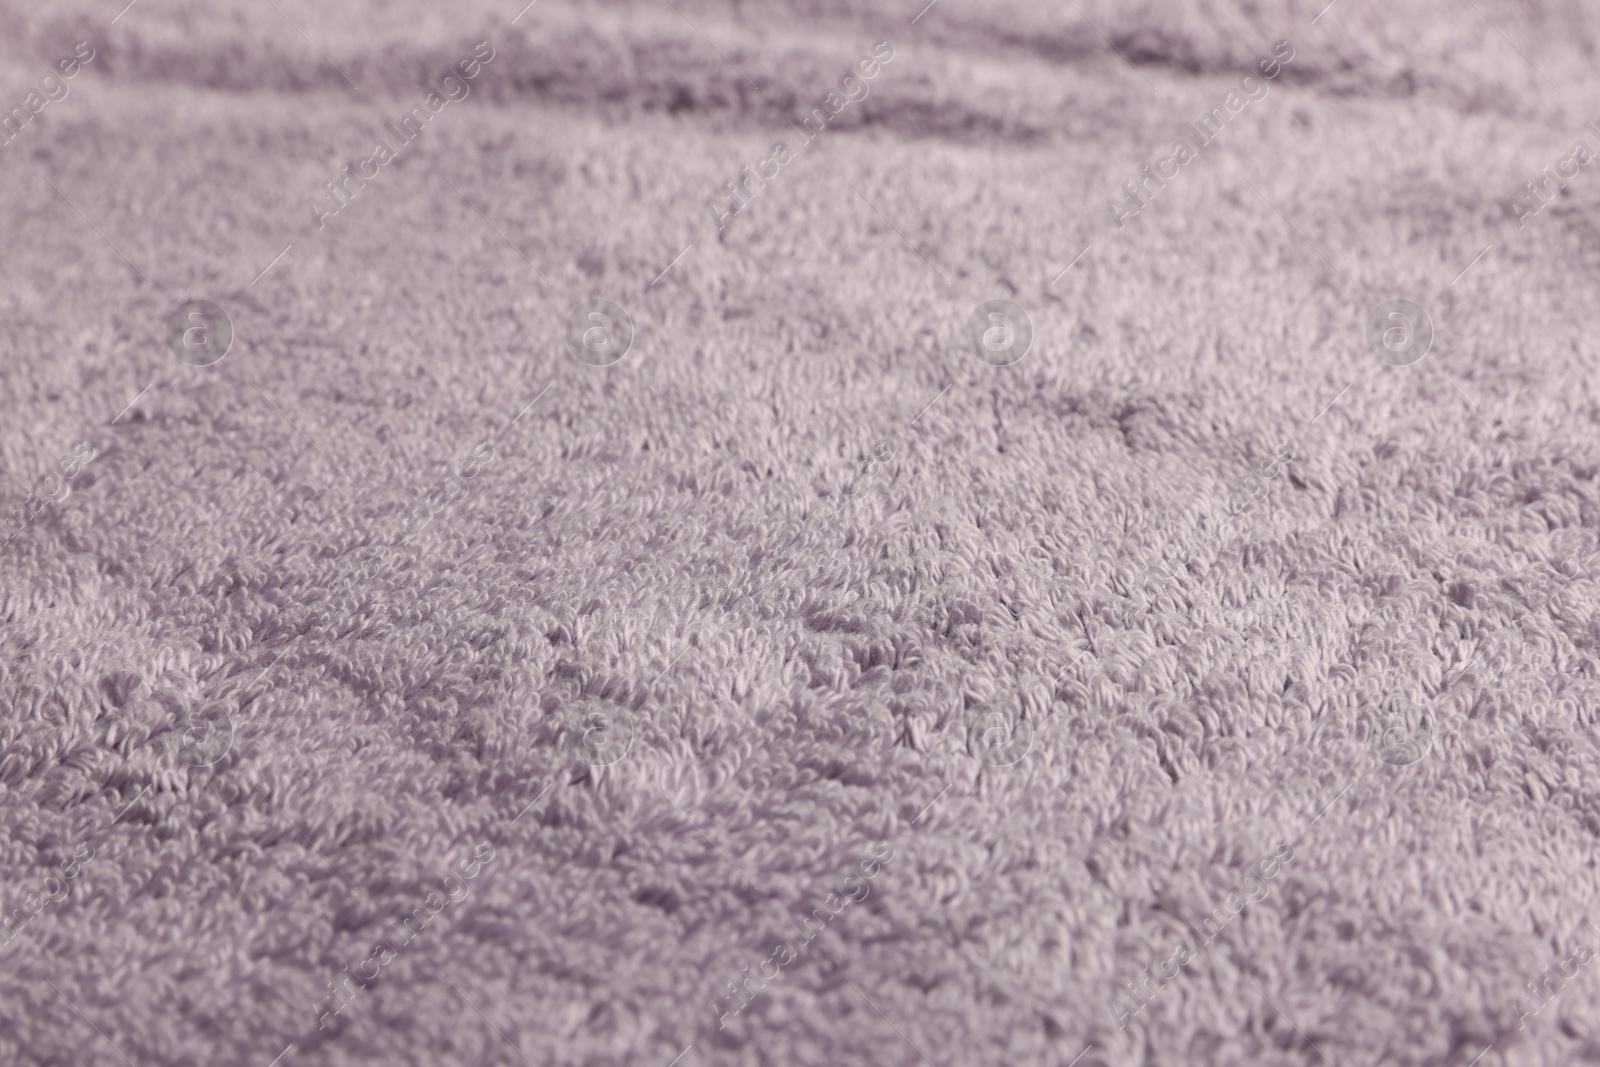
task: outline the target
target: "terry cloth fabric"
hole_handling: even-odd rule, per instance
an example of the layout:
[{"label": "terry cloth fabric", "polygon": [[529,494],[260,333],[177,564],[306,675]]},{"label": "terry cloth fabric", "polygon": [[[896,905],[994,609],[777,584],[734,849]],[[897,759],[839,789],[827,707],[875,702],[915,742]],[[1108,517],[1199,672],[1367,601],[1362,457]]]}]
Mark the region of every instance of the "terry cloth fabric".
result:
[{"label": "terry cloth fabric", "polygon": [[1597,10],[1569,2],[994,2],[217,2],[0,4],[0,272],[0,1063],[48,1065],[668,1065],[1557,1064],[1600,1060],[1596,973],[1596,406]]}]

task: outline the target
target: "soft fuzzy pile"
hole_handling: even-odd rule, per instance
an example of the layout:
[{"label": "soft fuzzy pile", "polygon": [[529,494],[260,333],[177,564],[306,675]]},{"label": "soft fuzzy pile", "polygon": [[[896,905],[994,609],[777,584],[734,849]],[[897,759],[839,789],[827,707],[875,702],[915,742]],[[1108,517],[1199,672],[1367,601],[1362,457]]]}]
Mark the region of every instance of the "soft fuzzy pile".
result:
[{"label": "soft fuzzy pile", "polygon": [[[0,1063],[55,1065],[643,1065],[1559,1064],[1600,1062],[1595,944],[1597,793],[1597,226],[1600,14],[1564,0],[1064,3],[844,0],[346,4],[5,2],[0,153],[0,449],[7,516],[0,541]],[[179,360],[168,320],[185,301],[213,301],[232,322],[226,356]],[[1020,306],[1033,334],[1021,359],[980,358],[970,319],[989,300]],[[594,298],[621,306],[623,324],[572,312]]]}]

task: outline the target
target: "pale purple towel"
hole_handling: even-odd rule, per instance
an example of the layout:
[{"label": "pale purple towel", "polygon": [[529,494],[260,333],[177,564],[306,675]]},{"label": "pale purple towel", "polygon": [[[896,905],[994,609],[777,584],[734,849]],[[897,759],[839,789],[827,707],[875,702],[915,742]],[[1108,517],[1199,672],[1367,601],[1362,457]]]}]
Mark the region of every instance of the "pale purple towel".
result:
[{"label": "pale purple towel", "polygon": [[1596,800],[1596,218],[1596,11],[1560,2],[1035,3],[365,2],[74,0],[47,6],[0,3],[0,476],[0,1063],[55,1065],[698,1065],[1570,1064],[1600,1061],[1594,947]]}]

